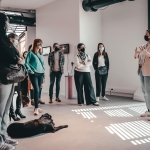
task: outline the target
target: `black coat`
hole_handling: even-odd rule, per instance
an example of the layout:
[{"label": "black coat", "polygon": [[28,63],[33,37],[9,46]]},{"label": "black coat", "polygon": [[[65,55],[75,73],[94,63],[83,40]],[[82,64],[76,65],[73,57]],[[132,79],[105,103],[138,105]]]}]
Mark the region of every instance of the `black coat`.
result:
[{"label": "black coat", "polygon": [[[98,68],[98,53],[97,51],[94,55],[93,60],[93,66],[96,71]],[[104,54],[105,64],[106,65],[108,70],[109,70],[109,58],[107,52],[105,56]]]},{"label": "black coat", "polygon": [[7,44],[4,40],[4,38],[8,38],[4,36],[5,37],[0,37],[0,64],[7,64],[5,65],[9,64],[7,65],[12,64],[17,64],[19,60],[19,53],[16,49],[12,44],[7,42]]}]

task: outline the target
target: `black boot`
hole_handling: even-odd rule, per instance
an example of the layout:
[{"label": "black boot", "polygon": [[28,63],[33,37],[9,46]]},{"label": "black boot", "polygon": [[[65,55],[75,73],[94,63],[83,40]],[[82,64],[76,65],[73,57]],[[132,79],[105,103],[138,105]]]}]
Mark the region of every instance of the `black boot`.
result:
[{"label": "black boot", "polygon": [[15,121],[19,121],[20,120],[15,114],[13,106],[13,100],[10,107],[9,117],[11,122],[11,118]]},{"label": "black boot", "polygon": [[[15,113],[17,117],[17,115],[21,118],[25,118],[27,117],[23,115],[21,111],[21,100],[22,102],[21,96],[21,92],[19,92],[17,97],[16,104],[16,109]],[[20,95],[19,96],[19,94],[20,94]]]}]

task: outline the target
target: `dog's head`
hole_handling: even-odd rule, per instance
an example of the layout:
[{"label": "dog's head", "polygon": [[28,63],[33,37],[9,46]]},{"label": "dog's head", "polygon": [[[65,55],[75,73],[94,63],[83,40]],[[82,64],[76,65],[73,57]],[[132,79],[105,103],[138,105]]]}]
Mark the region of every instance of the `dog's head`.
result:
[{"label": "dog's head", "polygon": [[43,115],[39,118],[41,120],[43,124],[48,124],[52,126],[54,128],[55,125],[52,119],[52,116],[47,113]]}]

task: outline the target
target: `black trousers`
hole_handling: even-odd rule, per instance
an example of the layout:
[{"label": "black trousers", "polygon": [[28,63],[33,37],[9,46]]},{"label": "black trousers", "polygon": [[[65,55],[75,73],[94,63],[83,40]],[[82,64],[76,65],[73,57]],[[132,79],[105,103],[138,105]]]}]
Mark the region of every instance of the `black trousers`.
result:
[{"label": "black trousers", "polygon": [[86,101],[87,106],[88,105],[96,103],[96,99],[93,86],[92,83],[90,72],[79,72],[75,70],[74,78],[77,92],[78,104],[84,104],[83,88],[84,85],[84,93]]},{"label": "black trousers", "polygon": [[109,74],[103,75],[99,75],[95,70],[95,74],[96,86],[96,97],[99,97],[100,95],[100,93],[102,93],[102,97],[106,96],[105,95],[106,86],[108,75]]},{"label": "black trousers", "polygon": [[32,74],[29,74],[30,80],[34,89],[34,96],[35,108],[38,108],[39,99],[41,84],[42,86],[44,75],[44,73],[36,73]]},{"label": "black trousers", "polygon": [[22,95],[24,96],[28,96],[28,77],[26,77],[21,83],[21,87]]},{"label": "black trousers", "polygon": [[50,99],[54,98],[53,97],[53,86],[54,88],[55,78],[56,80],[56,98],[59,98],[60,88],[60,83],[62,74],[59,70],[59,72],[52,72],[50,75],[50,81],[49,94]]}]

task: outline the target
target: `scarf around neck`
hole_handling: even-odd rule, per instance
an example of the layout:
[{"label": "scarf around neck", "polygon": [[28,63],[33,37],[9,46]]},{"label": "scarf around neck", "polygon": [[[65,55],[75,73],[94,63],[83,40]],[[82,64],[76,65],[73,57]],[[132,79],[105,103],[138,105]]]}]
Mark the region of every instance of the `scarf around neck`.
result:
[{"label": "scarf around neck", "polygon": [[80,58],[82,61],[83,63],[86,59],[86,55],[87,56],[85,52],[83,53],[84,52],[78,54]]}]

